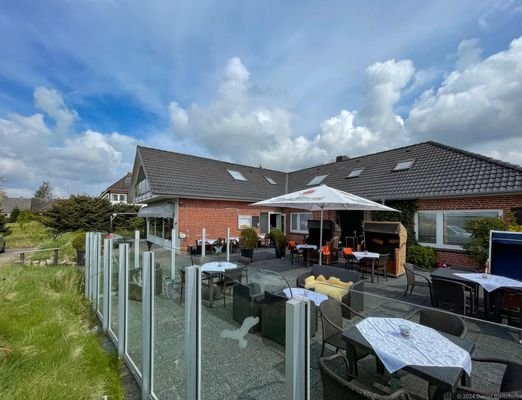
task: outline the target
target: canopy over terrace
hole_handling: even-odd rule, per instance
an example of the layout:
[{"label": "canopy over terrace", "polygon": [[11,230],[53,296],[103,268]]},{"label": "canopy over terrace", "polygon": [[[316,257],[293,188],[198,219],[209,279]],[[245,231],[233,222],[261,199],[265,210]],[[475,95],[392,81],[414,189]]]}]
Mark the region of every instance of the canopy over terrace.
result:
[{"label": "canopy over terrace", "polygon": [[[290,208],[303,209],[311,211],[321,211],[320,241],[322,245],[323,215],[324,210],[337,210],[378,211],[389,211],[400,212],[397,210],[364,198],[342,191],[332,188],[326,185],[319,185],[321,186],[306,189],[268,199],[250,205],[255,206],[279,207]],[[320,264],[322,264],[322,257],[319,257]],[[319,249],[320,253],[323,250]]]}]

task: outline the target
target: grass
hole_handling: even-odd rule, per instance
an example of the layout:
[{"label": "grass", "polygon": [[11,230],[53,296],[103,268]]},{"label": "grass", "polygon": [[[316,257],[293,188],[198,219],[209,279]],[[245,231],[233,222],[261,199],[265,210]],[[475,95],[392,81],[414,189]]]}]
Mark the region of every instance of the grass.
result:
[{"label": "grass", "polygon": [[49,228],[46,227],[38,221],[32,221],[24,224],[16,223],[6,224],[11,229],[12,233],[5,237],[6,243],[6,248],[27,248],[38,247],[45,241],[52,239],[52,234]]},{"label": "grass", "polygon": [[123,388],[120,377],[120,365],[116,354],[108,354],[101,348],[99,335],[90,332],[92,314],[88,305],[82,298],[80,274],[73,268],[51,268],[8,266],[0,268],[0,397],[4,400],[27,399],[100,399],[105,395],[110,399],[123,399]]}]

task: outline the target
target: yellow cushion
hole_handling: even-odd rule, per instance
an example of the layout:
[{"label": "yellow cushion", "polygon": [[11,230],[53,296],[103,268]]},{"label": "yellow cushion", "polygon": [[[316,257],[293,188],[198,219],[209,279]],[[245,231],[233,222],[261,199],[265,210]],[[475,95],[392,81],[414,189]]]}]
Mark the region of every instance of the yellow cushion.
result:
[{"label": "yellow cushion", "polygon": [[316,284],[316,279],[313,275],[308,277],[305,280],[305,288],[308,289],[314,289],[314,288]]},{"label": "yellow cushion", "polygon": [[344,289],[339,287],[337,287],[324,283],[316,283],[315,288],[316,293],[321,293],[326,295],[340,302],[342,302],[342,298],[348,293],[348,289]]},{"label": "yellow cushion", "polygon": [[321,282],[326,282],[326,280],[324,276],[323,275],[319,275],[318,277],[317,275],[316,281]]},{"label": "yellow cushion", "polygon": [[350,281],[348,282],[341,281],[339,278],[335,277],[330,277],[327,281],[327,283],[333,286],[345,289],[349,289],[352,287],[353,283],[353,282]]}]

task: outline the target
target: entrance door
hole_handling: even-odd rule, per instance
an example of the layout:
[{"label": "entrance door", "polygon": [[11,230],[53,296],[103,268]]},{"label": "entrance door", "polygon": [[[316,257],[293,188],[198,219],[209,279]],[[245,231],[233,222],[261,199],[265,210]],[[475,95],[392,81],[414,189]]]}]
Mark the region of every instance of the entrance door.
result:
[{"label": "entrance door", "polygon": [[285,231],[285,214],[279,213],[270,212],[269,215],[269,229],[277,228],[281,230],[282,232],[286,234]]},{"label": "entrance door", "polygon": [[259,224],[260,234],[265,234],[269,233],[269,213],[267,212],[261,212],[260,215],[260,220]]},{"label": "entrance door", "polygon": [[339,220],[342,232],[341,240],[345,246],[356,248],[359,241],[358,239],[363,233],[362,223],[364,219],[364,211],[348,211],[344,210],[342,211],[338,211]]}]

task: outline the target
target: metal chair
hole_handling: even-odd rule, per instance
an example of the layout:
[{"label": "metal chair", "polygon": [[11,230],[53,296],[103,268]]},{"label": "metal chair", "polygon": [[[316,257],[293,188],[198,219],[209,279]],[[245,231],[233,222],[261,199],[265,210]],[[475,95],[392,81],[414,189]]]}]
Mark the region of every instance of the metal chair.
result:
[{"label": "metal chair", "polygon": [[399,389],[390,394],[378,391],[376,388],[368,386],[357,380],[353,377],[345,373],[343,378],[332,369],[332,364],[337,364],[339,359],[343,361],[345,369],[348,365],[346,358],[341,354],[336,354],[329,357],[321,357],[319,360],[319,366],[323,387],[323,400],[365,399],[384,400],[392,400],[401,398],[407,400],[411,398],[405,389]]},{"label": "metal chair", "polygon": [[[406,289],[404,293],[404,298],[408,294],[408,290],[410,290],[410,296],[415,286],[422,287],[426,287],[429,289],[430,295],[431,304],[433,304],[432,291],[432,287],[431,282],[429,278],[415,271],[417,267],[413,264],[409,263],[404,263],[404,267],[406,272],[407,284]],[[416,279],[420,277],[422,279]]]},{"label": "metal chair", "polygon": [[241,267],[237,267],[233,269],[229,269],[225,271],[222,278],[217,282],[217,286],[221,287],[222,292],[223,296],[223,307],[226,308],[226,296],[225,289],[232,289],[238,282],[241,283],[242,279],[243,272],[246,266]]},{"label": "metal chair", "polygon": [[377,264],[375,267],[375,269],[377,276],[377,283],[379,283],[379,272],[382,272],[383,276],[384,277],[386,281],[388,281],[387,272],[387,265],[389,257],[389,254],[380,254],[379,257]]},{"label": "metal chair", "polygon": [[297,259],[297,263],[299,263],[299,258],[303,256],[303,250],[301,249],[297,249],[297,243],[294,241],[289,241],[288,243],[288,247],[291,257],[291,264],[293,264],[294,259],[294,255]]},{"label": "metal chair", "polygon": [[[322,301],[320,305],[323,339],[321,356],[324,356],[325,345],[328,344],[336,348],[336,353],[339,349],[348,350],[348,343],[342,339],[343,323],[343,308],[347,308],[352,314],[364,319],[364,316],[344,304],[332,299]],[[350,360],[350,372],[357,376],[357,361],[365,357],[370,354],[370,351],[355,347],[355,360]]]},{"label": "metal chair", "polygon": [[439,307],[462,315],[466,315],[468,309],[466,291],[471,292],[470,305],[470,312],[473,312],[473,306],[474,302],[473,295],[473,291],[471,287],[463,283],[439,278],[432,278],[433,298],[433,303],[435,307]]}]

